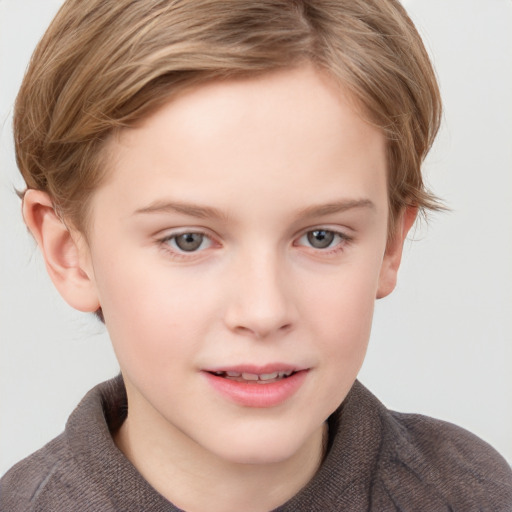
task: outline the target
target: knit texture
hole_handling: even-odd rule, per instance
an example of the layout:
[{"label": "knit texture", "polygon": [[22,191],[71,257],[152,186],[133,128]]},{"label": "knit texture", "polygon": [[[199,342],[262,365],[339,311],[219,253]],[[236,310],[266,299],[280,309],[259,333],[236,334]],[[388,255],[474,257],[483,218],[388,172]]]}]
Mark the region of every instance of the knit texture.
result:
[{"label": "knit texture", "polygon": [[[418,415],[401,414],[389,411],[360,383],[356,382],[340,408],[329,418],[330,434],[328,452],[320,469],[308,485],[289,501],[275,510],[279,512],[377,511],[466,512],[512,512],[512,471],[503,458],[489,445],[467,431],[448,423]],[[149,485],[114,444],[110,432],[117,429],[127,415],[126,397],[123,380],[119,377],[96,387],[88,393],[70,417],[63,433],[40,450],[14,466],[0,481],[0,512],[174,512],[179,510]]]}]

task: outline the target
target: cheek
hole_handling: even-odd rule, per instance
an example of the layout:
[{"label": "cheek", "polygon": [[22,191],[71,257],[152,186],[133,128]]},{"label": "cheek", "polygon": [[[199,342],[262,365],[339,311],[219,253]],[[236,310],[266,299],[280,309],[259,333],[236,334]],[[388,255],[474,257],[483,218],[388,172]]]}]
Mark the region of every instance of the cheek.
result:
[{"label": "cheek", "polygon": [[348,266],[336,275],[331,276],[328,283],[322,281],[322,285],[310,286],[307,302],[301,316],[307,324],[307,336],[314,345],[317,358],[316,370],[312,376],[312,394],[316,397],[314,406],[309,404],[308,414],[315,408],[315,418],[325,419],[342,403],[352,386],[363,363],[369,339],[373,314],[377,276],[375,271]]},{"label": "cheek", "polygon": [[207,293],[203,293],[188,279],[177,276],[168,269],[127,261],[115,267],[105,267],[99,276],[100,301],[103,311],[106,325],[121,367],[125,368],[139,366],[146,361],[154,367],[169,365],[170,361],[176,361],[197,349],[198,345],[204,337],[202,330],[209,325],[214,309],[214,301]]},{"label": "cheek", "polygon": [[[305,309],[310,312],[312,334],[316,332],[318,343],[323,345],[323,354],[326,359],[349,362],[353,360],[363,360],[370,334],[378,280],[378,267],[372,264],[367,266],[346,265],[339,273],[320,286],[309,286],[309,297]],[[310,292],[315,289],[315,293]]]}]

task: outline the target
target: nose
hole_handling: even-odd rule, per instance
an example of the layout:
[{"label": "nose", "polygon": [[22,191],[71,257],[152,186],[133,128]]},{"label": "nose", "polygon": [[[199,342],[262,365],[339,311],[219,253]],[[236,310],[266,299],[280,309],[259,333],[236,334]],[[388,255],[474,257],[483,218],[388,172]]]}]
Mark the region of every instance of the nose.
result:
[{"label": "nose", "polygon": [[232,276],[233,284],[231,288],[231,295],[225,311],[225,323],[231,331],[258,339],[269,338],[292,330],[298,317],[295,306],[292,283],[285,264],[269,254],[260,254],[241,259],[241,263],[236,268]]}]

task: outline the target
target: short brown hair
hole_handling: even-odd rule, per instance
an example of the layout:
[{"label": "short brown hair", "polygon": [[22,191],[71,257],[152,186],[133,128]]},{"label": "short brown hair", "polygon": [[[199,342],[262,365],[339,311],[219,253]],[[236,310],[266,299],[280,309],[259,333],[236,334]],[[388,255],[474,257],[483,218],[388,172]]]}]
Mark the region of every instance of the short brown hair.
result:
[{"label": "short brown hair", "polygon": [[421,165],[437,133],[441,115],[441,103],[435,75],[421,39],[402,6],[393,0],[67,0],[59,11],[34,53],[16,101],[14,123],[17,162],[28,187],[47,191],[61,214],[81,230],[85,228],[88,198],[99,184],[108,166],[104,149],[106,142],[115,131],[137,123],[166,102],[178,91],[191,85],[215,79],[249,75],[299,65],[306,60],[331,74],[350,92],[369,120],[383,130],[388,142],[388,183],[391,221],[406,205],[415,205],[421,210],[440,208],[437,199],[424,188]]}]

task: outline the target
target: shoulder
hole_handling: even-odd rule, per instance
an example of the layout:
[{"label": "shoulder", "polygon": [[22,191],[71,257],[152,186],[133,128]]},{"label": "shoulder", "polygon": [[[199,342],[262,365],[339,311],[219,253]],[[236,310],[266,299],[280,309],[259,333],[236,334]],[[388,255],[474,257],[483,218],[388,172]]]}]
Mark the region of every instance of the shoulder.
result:
[{"label": "shoulder", "polygon": [[13,466],[0,480],[0,509],[12,512],[26,512],[39,510],[38,504],[49,489],[54,489],[61,487],[63,478],[69,471],[73,463],[71,454],[67,448],[64,434],[61,435],[30,456]]},{"label": "shoulder", "polygon": [[478,510],[501,511],[512,510],[512,469],[495,449],[473,434],[451,423],[416,414],[405,414],[389,411],[384,408],[381,413],[382,429],[382,446],[379,467],[380,483],[397,504],[411,502],[411,490],[414,489],[415,500],[419,497],[419,504],[425,495],[425,503],[436,503],[440,510],[462,510],[467,511]]},{"label": "shoulder", "polygon": [[0,511],[19,512],[55,512],[77,510],[82,512],[115,510],[109,495],[109,473],[106,469],[101,473],[104,463],[108,466],[118,468],[120,455],[115,447],[110,434],[108,419],[112,419],[113,427],[123,418],[113,409],[109,409],[109,400],[123,405],[123,388],[121,380],[118,378],[96,386],[85,396],[67,421],[65,431],[42,448],[11,468],[0,480]]}]

